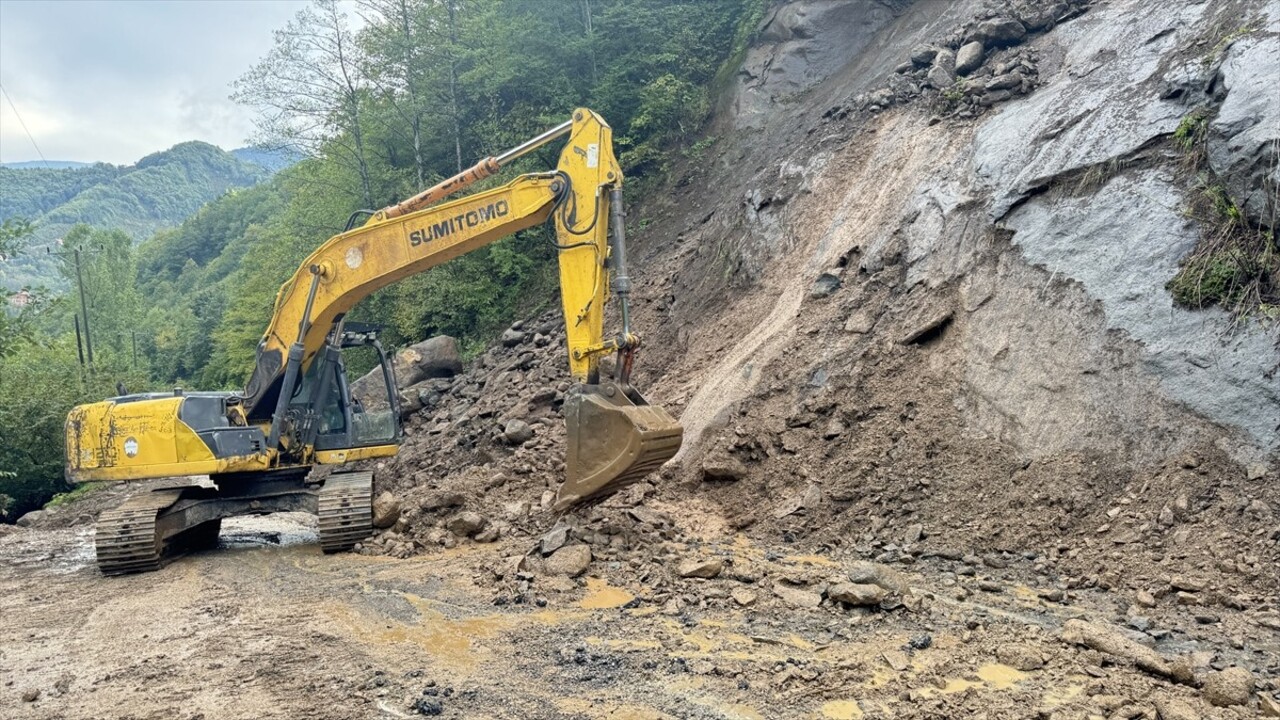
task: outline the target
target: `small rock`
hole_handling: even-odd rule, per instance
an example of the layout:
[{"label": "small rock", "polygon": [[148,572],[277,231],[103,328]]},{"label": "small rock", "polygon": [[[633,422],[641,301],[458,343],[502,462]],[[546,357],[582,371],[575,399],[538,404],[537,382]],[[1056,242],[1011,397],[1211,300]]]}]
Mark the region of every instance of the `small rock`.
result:
[{"label": "small rock", "polygon": [[391,527],[400,518],[401,510],[399,501],[389,492],[384,491],[377,496],[372,504],[372,523],[374,527],[383,529]]},{"label": "small rock", "polygon": [[903,595],[909,593],[909,586],[904,577],[897,571],[885,565],[864,561],[851,563],[848,573],[849,581],[856,584],[869,584],[876,585],[894,594]]},{"label": "small rock", "polygon": [[1202,716],[1186,702],[1176,698],[1165,696],[1158,696],[1153,700],[1160,720],[1200,720]]},{"label": "small rock", "polygon": [[1255,683],[1252,673],[1242,667],[1233,667],[1217,672],[1212,672],[1205,678],[1202,694],[1205,700],[1218,707],[1226,707],[1247,704],[1253,694]]},{"label": "small rock", "polygon": [[957,53],[955,70],[956,74],[963,76],[969,74],[980,67],[984,59],[984,46],[982,42],[977,41],[973,41],[961,47]]},{"label": "small rock", "polygon": [[474,536],[474,540],[479,543],[491,543],[497,541],[501,535],[501,530],[497,525],[490,524]]},{"label": "small rock", "polygon": [[1015,72],[997,76],[985,83],[984,88],[988,91],[1010,90],[1020,87],[1023,77],[1020,73]]},{"label": "small rock", "polygon": [[564,546],[568,540],[568,527],[562,526],[554,528],[543,535],[539,542],[539,551],[544,556],[549,555]]},{"label": "small rock", "polygon": [[865,309],[859,309],[848,317],[843,327],[844,331],[849,333],[862,334],[869,332],[875,323],[875,319],[869,311]]},{"label": "small rock", "polygon": [[916,523],[908,527],[904,534],[904,541],[908,544],[914,544],[921,541],[924,536],[923,524]]},{"label": "small rock", "polygon": [[1246,468],[1247,480],[1254,481],[1264,478],[1267,474],[1267,466],[1261,463],[1252,463]]},{"label": "small rock", "polygon": [[461,493],[454,491],[439,491],[426,496],[420,506],[423,510],[430,511],[462,506],[465,502],[465,498]]},{"label": "small rock", "polygon": [[507,422],[502,433],[502,437],[505,442],[511,445],[520,445],[534,437],[534,431],[528,424],[518,419],[514,419]]},{"label": "small rock", "polygon": [[823,272],[815,281],[809,293],[810,298],[819,299],[827,297],[836,291],[841,285],[841,281],[838,276],[829,272]]},{"label": "small rock", "polygon": [[931,63],[939,52],[937,48],[927,45],[919,45],[911,50],[910,58],[912,63],[920,67],[923,67]]},{"label": "small rock", "polygon": [[975,39],[982,40],[987,47],[1014,45],[1021,41],[1026,35],[1026,29],[1021,22],[1011,18],[998,18],[980,23],[975,34]]},{"label": "small rock", "polygon": [[1043,655],[1037,650],[1023,644],[1011,644],[999,647],[996,654],[1000,662],[1021,671],[1027,671],[1038,670],[1044,667],[1045,663]]},{"label": "small rock", "polygon": [[464,537],[470,537],[484,528],[488,523],[487,519],[478,513],[471,511],[464,511],[455,515],[445,522],[445,528],[456,535]]},{"label": "small rock", "polygon": [[433,697],[420,697],[412,704],[412,709],[422,716],[438,716],[443,714],[443,705],[439,700]]},{"label": "small rock", "polygon": [[719,558],[711,558],[699,559],[695,558],[681,562],[677,570],[680,577],[687,578],[700,578],[709,579],[717,577],[723,570],[723,560]]},{"label": "small rock", "polygon": [[22,701],[30,703],[36,701],[40,695],[40,689],[27,689],[22,694]]},{"label": "small rock", "polygon": [[709,458],[702,463],[702,475],[704,481],[736,481],[745,477],[747,473],[746,467],[735,457],[728,455],[722,455],[717,457]]},{"label": "small rock", "polygon": [[883,653],[882,657],[890,668],[898,672],[902,672],[906,670],[910,667],[910,663],[906,655],[899,651],[890,651]]},{"label": "small rock", "polygon": [[734,589],[730,594],[731,598],[739,605],[743,607],[748,607],[754,605],[757,601],[758,597],[755,592],[742,588]]},{"label": "small rock", "polygon": [[1207,582],[1202,579],[1179,575],[1171,577],[1170,582],[1170,586],[1175,590],[1180,590],[1190,592],[1199,592],[1205,590],[1207,586]]},{"label": "small rock", "polygon": [[1280,718],[1280,701],[1264,693],[1259,693],[1258,696],[1260,714],[1264,717],[1275,717]]},{"label": "small rock", "polygon": [[787,605],[797,608],[818,608],[822,602],[822,596],[817,593],[807,590],[790,586],[780,583],[774,583],[773,588],[775,594]]},{"label": "small rock", "polygon": [[1176,522],[1176,516],[1172,508],[1168,505],[1164,505],[1160,512],[1157,520],[1160,525],[1166,527],[1172,527]]},{"label": "small rock", "polygon": [[843,423],[837,418],[832,418],[825,427],[823,431],[823,438],[829,440],[835,439],[843,435],[846,429]]},{"label": "small rock", "polygon": [[571,577],[576,577],[587,571],[592,559],[592,554],[589,546],[582,544],[576,544],[563,547],[555,551],[545,562],[545,569],[548,574]]},{"label": "small rock", "polygon": [[1135,596],[1135,601],[1139,606],[1150,608],[1155,607],[1157,603],[1155,597],[1150,592],[1143,590],[1139,590]]},{"label": "small rock", "polygon": [[502,344],[506,347],[514,347],[524,342],[527,336],[524,332],[514,329],[509,329],[504,331],[501,337]]},{"label": "small rock", "polygon": [[828,598],[853,606],[866,606],[879,605],[885,598],[887,594],[886,590],[878,585],[853,583],[839,583],[830,587],[827,592]]}]

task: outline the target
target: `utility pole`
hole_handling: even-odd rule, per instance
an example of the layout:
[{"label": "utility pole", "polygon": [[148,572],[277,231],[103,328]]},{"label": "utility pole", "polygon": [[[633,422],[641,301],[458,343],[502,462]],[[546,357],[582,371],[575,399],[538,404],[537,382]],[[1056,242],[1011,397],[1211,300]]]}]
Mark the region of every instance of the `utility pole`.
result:
[{"label": "utility pole", "polygon": [[[81,263],[82,253],[89,254],[103,251],[101,245],[98,249],[84,251],[82,247],[75,247],[70,253],[74,260],[81,307],[81,313],[84,323],[83,331],[89,366],[94,365],[94,357],[90,331],[90,323],[87,308],[87,301],[83,279]],[[51,249],[47,249],[48,254],[64,257],[68,255],[67,251],[55,252]]]}]

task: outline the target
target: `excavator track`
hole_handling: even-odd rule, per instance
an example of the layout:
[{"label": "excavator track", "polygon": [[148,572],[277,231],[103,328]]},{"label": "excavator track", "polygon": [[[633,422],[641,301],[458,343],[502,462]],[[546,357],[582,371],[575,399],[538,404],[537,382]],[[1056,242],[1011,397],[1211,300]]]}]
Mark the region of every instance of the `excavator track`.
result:
[{"label": "excavator track", "polygon": [[319,534],[322,549],[326,554],[349,550],[372,534],[372,472],[354,472],[350,473],[336,473],[328,477],[318,493]]},{"label": "excavator track", "polygon": [[157,531],[157,519],[161,512],[179,500],[182,494],[180,489],[137,494],[115,509],[103,512],[96,523],[95,548],[98,566],[104,575],[121,575],[158,570],[164,562],[165,541],[161,533]]}]

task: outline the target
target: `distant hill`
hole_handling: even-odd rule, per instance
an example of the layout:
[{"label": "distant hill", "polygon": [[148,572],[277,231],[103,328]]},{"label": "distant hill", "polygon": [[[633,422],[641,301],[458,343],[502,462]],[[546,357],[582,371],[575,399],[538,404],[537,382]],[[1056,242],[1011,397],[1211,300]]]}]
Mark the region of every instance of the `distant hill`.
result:
[{"label": "distant hill", "polygon": [[19,169],[64,169],[85,167],[94,163],[71,161],[62,161],[58,160],[50,161],[38,160],[40,161],[28,161],[0,163],[0,167]]},{"label": "distant hill", "polygon": [[0,286],[9,290],[41,283],[55,288],[62,284],[52,259],[43,253],[77,223],[123,230],[139,242],[163,227],[175,227],[207,203],[233,188],[251,186],[272,174],[265,165],[247,161],[207,143],[191,141],[145,157],[132,166],[117,166],[103,163],[63,169],[0,167],[0,222],[13,216],[34,220],[38,226],[26,252],[0,266]]},{"label": "distant hill", "polygon": [[274,173],[298,162],[304,157],[300,153],[285,149],[271,149],[255,147],[246,147],[232,150],[231,154],[244,161],[256,164]]}]

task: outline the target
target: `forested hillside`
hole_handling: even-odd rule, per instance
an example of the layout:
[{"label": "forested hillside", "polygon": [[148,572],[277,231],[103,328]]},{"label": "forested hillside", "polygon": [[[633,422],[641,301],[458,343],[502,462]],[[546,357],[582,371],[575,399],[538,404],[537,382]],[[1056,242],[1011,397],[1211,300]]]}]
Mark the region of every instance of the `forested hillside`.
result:
[{"label": "forested hillside", "polygon": [[[5,214],[38,219],[36,234],[18,244],[35,246],[83,221],[96,227],[76,229],[76,241],[113,250],[84,258],[96,364],[78,371],[73,326],[76,296],[46,297],[24,309],[0,348],[0,426],[11,429],[0,441],[0,470],[16,473],[0,489],[17,499],[12,513],[38,502],[61,483],[60,419],[75,400],[102,397],[122,377],[137,385],[227,388],[243,384],[277,290],[306,254],[342,228],[353,211],[383,207],[567,119],[573,107],[590,106],[610,121],[633,198],[657,186],[673,157],[701,150],[686,145],[707,119],[715,89],[724,87],[768,4],[761,0],[371,0],[354,5],[318,0],[276,33],[274,48],[235,83],[231,96],[259,112],[257,145],[300,153],[305,159],[251,188],[257,171],[205,144],[187,143],[126,169],[100,165],[85,169],[101,181],[80,187],[70,171],[24,171],[66,196],[55,208],[40,204],[32,192]],[[391,345],[446,332],[477,351],[515,317],[552,303],[554,283],[553,251],[539,227],[389,288],[357,308],[352,317],[384,324]],[[31,250],[1,267],[11,287],[49,271],[59,273],[64,288],[75,271],[64,258],[39,257]],[[159,231],[133,248],[126,234],[153,231],[167,217],[190,215],[205,201],[186,189],[199,187],[219,196],[176,228]],[[524,158],[513,172],[550,166],[557,147]],[[48,383],[66,390],[50,399],[30,389]],[[17,378],[34,365],[63,375]],[[349,14],[358,9],[365,22],[357,32]],[[37,462],[26,447],[45,447]],[[89,217],[90,198],[102,213]]]},{"label": "forested hillside", "polygon": [[100,163],[81,168],[49,169],[0,167],[0,219],[21,218],[35,222],[35,230],[26,243],[27,251],[0,266],[0,285],[10,291],[26,286],[49,285],[58,289],[67,287],[58,273],[54,259],[43,253],[44,248],[53,245],[77,224],[87,224],[97,228],[118,229],[139,241],[161,228],[176,226],[205,204],[232,188],[251,186],[269,175],[265,167],[242,160],[207,143],[192,141],[144,157],[131,167]]}]

